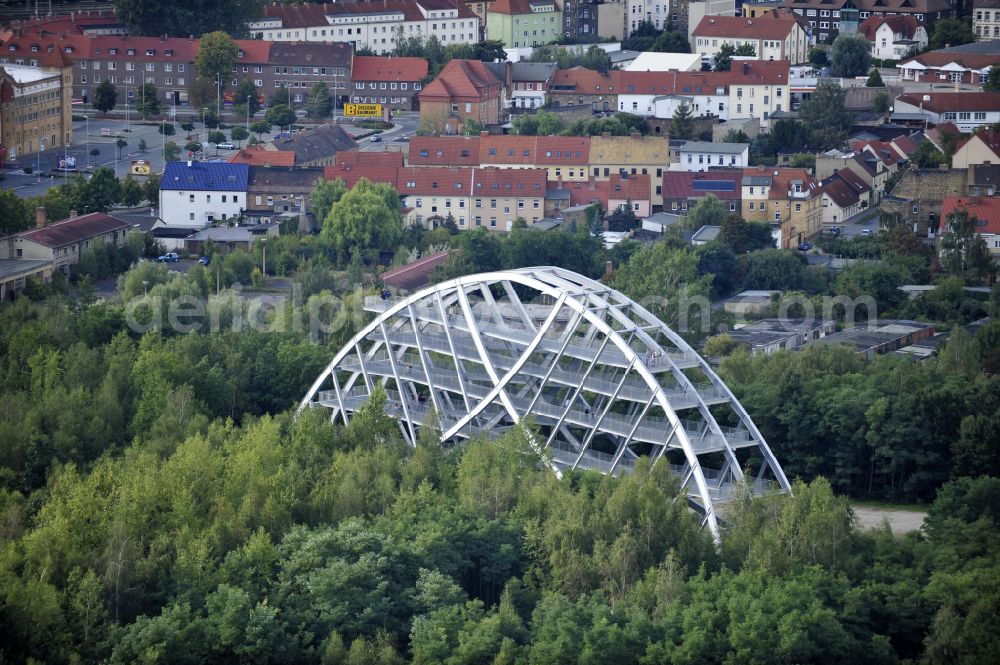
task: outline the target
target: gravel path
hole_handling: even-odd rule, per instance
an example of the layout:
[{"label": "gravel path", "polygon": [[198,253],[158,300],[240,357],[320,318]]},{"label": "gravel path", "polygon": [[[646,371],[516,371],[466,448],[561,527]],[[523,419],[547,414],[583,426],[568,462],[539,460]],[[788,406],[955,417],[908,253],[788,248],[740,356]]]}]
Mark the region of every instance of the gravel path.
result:
[{"label": "gravel path", "polygon": [[888,519],[892,532],[898,535],[921,529],[926,513],[917,511],[880,508],[867,506],[851,505],[853,510],[857,516],[862,529],[870,529],[880,526],[884,519]]}]

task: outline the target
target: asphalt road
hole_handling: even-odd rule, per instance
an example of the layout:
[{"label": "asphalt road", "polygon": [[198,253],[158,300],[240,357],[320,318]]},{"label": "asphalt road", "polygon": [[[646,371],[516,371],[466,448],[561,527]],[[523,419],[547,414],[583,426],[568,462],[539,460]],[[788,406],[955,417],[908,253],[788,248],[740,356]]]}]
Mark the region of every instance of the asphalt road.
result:
[{"label": "asphalt road", "polygon": [[[39,154],[23,155],[17,159],[18,166],[31,168],[33,173],[26,175],[20,170],[6,168],[3,172],[5,179],[0,185],[5,189],[14,189],[22,198],[41,194],[62,181],[62,177],[51,172],[57,167],[57,159],[64,154],[75,157],[78,172],[85,174],[100,167],[112,168],[120,178],[128,174],[133,160],[141,159],[150,162],[153,173],[162,171],[164,164],[162,149],[165,142],[159,131],[159,123],[141,124],[130,119],[127,126],[123,119],[96,119],[90,114],[91,121],[74,121],[73,136],[73,145],[65,149],[47,150]],[[187,137],[176,124],[178,133],[165,139],[184,145]],[[129,142],[118,159],[116,141],[118,136]],[[205,141],[207,132],[200,125],[195,133],[200,141]],[[215,148],[207,148],[206,159],[215,158]],[[139,143],[142,139],[147,143],[146,152],[139,152]],[[233,152],[221,150],[218,156],[223,160]],[[101,152],[95,156],[90,155],[91,149],[97,149]],[[106,130],[111,135],[103,136],[101,130]]]}]

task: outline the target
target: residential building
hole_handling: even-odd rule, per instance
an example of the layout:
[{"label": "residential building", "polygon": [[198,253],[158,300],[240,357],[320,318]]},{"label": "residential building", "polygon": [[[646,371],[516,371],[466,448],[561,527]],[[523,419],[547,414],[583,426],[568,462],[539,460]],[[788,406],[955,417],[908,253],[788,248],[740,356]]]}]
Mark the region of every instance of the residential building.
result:
[{"label": "residential building", "polygon": [[644,22],[652,23],[657,29],[664,29],[671,20],[676,24],[681,20],[682,16],[686,18],[688,0],[672,0],[675,4],[653,0],[627,0],[627,34],[631,34]]},{"label": "residential building", "polygon": [[864,35],[870,44],[873,57],[879,59],[902,60],[927,47],[928,41],[928,34],[926,28],[914,16],[892,15],[890,16],[871,16],[863,21],[859,27],[859,32]]},{"label": "residential building", "polygon": [[461,0],[384,0],[380,2],[350,2],[286,4],[269,4],[264,6],[264,16],[248,24],[248,30],[257,39],[275,41],[348,42],[359,48],[367,48],[378,54],[387,54],[395,50],[397,39],[415,37],[426,39],[436,37],[443,45],[460,44],[476,44],[480,39],[478,17]]},{"label": "residential building", "polygon": [[760,120],[761,127],[768,128],[772,114],[785,112],[791,109],[791,93],[789,75],[789,64],[786,60],[745,60],[733,62],[730,73],[728,119],[734,121],[749,119]]},{"label": "residential building", "polygon": [[662,211],[677,214],[686,214],[687,210],[701,199],[711,194],[722,201],[731,213],[739,213],[741,209],[741,185],[743,176],[741,170],[715,170],[708,172],[689,172],[667,171],[662,175]]},{"label": "residential building", "polygon": [[[411,166],[478,166],[480,162],[480,136],[425,136],[415,135],[409,140],[407,164]],[[527,140],[531,137],[521,137]]]},{"label": "residential building", "polygon": [[[591,163],[593,137],[539,136],[535,142],[534,149],[535,153],[534,166],[545,169],[548,181],[582,181],[587,179],[588,168]],[[502,137],[484,138],[481,151],[481,160],[496,158],[483,156],[483,150],[488,151],[494,144],[494,140]]]},{"label": "residential building", "polygon": [[816,160],[815,173],[817,178],[824,179],[844,169],[849,169],[856,175],[871,189],[873,206],[881,200],[890,175],[888,168],[884,162],[871,152],[865,151],[844,156],[833,156],[819,155]]},{"label": "residential building", "polygon": [[769,355],[781,350],[790,350],[800,348],[811,342],[822,338],[836,331],[836,321],[810,318],[798,319],[773,318],[759,320],[724,333],[738,344],[747,348],[752,355],[762,354]]},{"label": "residential building", "polygon": [[[129,223],[102,213],[93,213],[80,216],[74,214],[68,219],[46,225],[45,209],[36,209],[36,228],[0,239],[0,255],[7,260],[45,261],[51,271],[58,271],[68,276],[72,265],[78,262],[82,253],[99,242],[114,245],[124,241],[132,227]],[[37,275],[38,263],[25,266]]]},{"label": "residential building", "polygon": [[355,103],[377,103],[386,105],[393,110],[416,110],[418,97],[421,87],[421,81],[428,75],[428,62],[425,58],[411,57],[355,56],[353,60],[352,74],[351,101]]},{"label": "residential building", "polygon": [[872,204],[872,191],[870,186],[860,177],[849,169],[837,170],[833,175],[819,182],[819,188],[822,198],[822,224],[827,225],[837,225],[842,224],[869,208]]},{"label": "residential building", "polygon": [[741,143],[719,143],[695,141],[688,141],[680,148],[680,161],[670,165],[670,170],[683,171],[705,171],[715,168],[737,169],[748,166],[749,144]]},{"label": "residential building", "polygon": [[964,142],[960,141],[958,146],[953,155],[951,164],[952,168],[968,168],[975,165],[1000,165],[1000,132],[993,129],[985,129],[974,133]]},{"label": "residential building", "polygon": [[618,95],[611,77],[606,73],[602,73],[582,67],[576,67],[566,70],[557,70],[554,75],[550,95],[552,105],[556,107],[575,106],[588,106],[594,111],[600,111],[604,112],[613,111],[618,107]]},{"label": "residential building", "polygon": [[[693,32],[705,16],[734,16],[738,14],[735,0],[689,0],[687,3],[686,20],[674,22],[678,27],[686,32],[690,44],[694,43]],[[683,17],[678,11],[678,19]],[[753,6],[745,3],[744,7]]]},{"label": "residential building", "polygon": [[599,29],[599,8],[603,0],[565,0],[563,2],[561,34],[574,39],[580,43],[587,43],[597,41]]},{"label": "residential building", "polygon": [[206,227],[215,222],[240,217],[247,208],[247,199],[249,165],[237,164],[187,161],[189,162],[168,162],[160,181],[159,211],[165,226],[197,229]]},{"label": "residential building", "polygon": [[928,34],[932,32],[934,23],[938,20],[955,16],[955,8],[950,4],[950,0],[784,0],[784,6],[806,20],[816,40],[824,43],[845,30],[841,23],[856,15],[861,22],[873,16],[911,16],[926,27]]},{"label": "residential building", "polygon": [[487,39],[500,41],[509,47],[535,47],[551,42],[563,33],[563,22],[562,9],[556,0],[495,0],[487,10],[486,33]]},{"label": "residential building", "polygon": [[795,248],[819,232],[822,224],[822,197],[817,184],[806,170],[795,168],[752,167],[743,170],[743,178],[741,184],[741,197],[743,205],[743,219],[765,222],[780,228],[779,247],[783,249]]},{"label": "residential building", "polygon": [[510,104],[511,108],[534,109],[544,106],[548,101],[549,92],[557,67],[555,63],[540,63],[518,62],[509,64],[511,83],[509,93]]},{"label": "residential building", "polygon": [[[597,202],[610,214],[621,208],[631,208],[634,214],[641,219],[649,216],[651,211],[650,192],[650,175],[611,175],[607,180],[564,181],[556,182],[549,181],[546,200],[553,199],[558,202],[550,208],[552,213],[558,213],[569,207],[584,206]],[[559,196],[564,192],[569,195],[565,197]],[[549,213],[548,206],[545,213]]]},{"label": "residential building", "polygon": [[328,124],[316,126],[265,144],[265,149],[271,151],[294,152],[296,166],[322,166],[334,163],[337,153],[354,149],[358,145],[341,126]]},{"label": "residential building", "polygon": [[931,238],[935,237],[940,229],[942,205],[945,198],[967,191],[967,181],[968,171],[964,169],[917,169],[912,167],[905,171],[893,188],[881,201],[881,208],[884,213],[893,217],[909,226],[915,234]]},{"label": "residential building", "polygon": [[628,37],[631,31],[627,26],[628,6],[628,0],[607,0],[596,5],[597,13],[597,28],[599,38],[620,41]]},{"label": "residential building", "polygon": [[190,104],[190,90],[195,80],[194,64],[199,44],[197,40],[182,38],[115,36],[103,36],[92,38],[82,38],[78,47],[69,42],[62,47],[74,61],[74,96],[87,103],[92,102],[94,89],[105,80],[110,81],[119,90],[118,105],[134,106],[138,91],[144,83],[154,84],[164,104],[180,106]]},{"label": "residential building", "polygon": [[904,85],[908,82],[939,83],[957,83],[982,84],[987,81],[990,68],[995,65],[1000,65],[1000,40],[988,40],[926,52],[897,64],[901,80]]},{"label": "residential building", "polygon": [[448,62],[435,79],[420,91],[419,100],[422,117],[437,118],[438,123],[453,128],[461,127],[467,118],[486,126],[499,125],[501,121],[501,99],[503,95],[503,83],[484,63],[476,60],[455,59]]},{"label": "residential building", "polygon": [[397,172],[395,185],[404,207],[409,209],[407,222],[433,229],[444,222],[450,214],[460,230],[483,228],[493,231],[510,231],[517,220],[522,219],[530,224],[543,218],[545,187],[545,171],[538,169],[511,170],[490,167],[479,168],[446,167],[434,168],[402,167]]},{"label": "residential building", "polygon": [[763,60],[786,60],[794,64],[806,62],[810,45],[807,33],[793,16],[785,15],[768,15],[762,18],[748,18],[729,16],[705,16],[692,32],[693,40],[692,46],[696,52],[707,58],[713,59],[723,45],[728,44],[737,47],[746,44],[752,45],[757,56]]},{"label": "residential building", "polygon": [[589,163],[591,176],[596,179],[605,179],[615,174],[624,175],[650,175],[651,199],[652,206],[662,206],[661,183],[662,175],[669,161],[669,140],[665,137],[642,136],[636,133],[630,136],[615,136],[606,133],[591,138]]},{"label": "residential building", "polygon": [[636,115],[666,119],[672,118],[677,109],[683,104],[687,105],[694,116],[716,116],[722,121],[728,120],[729,82],[732,78],[729,72],[651,72],[613,71],[610,76],[618,93],[618,110]]},{"label": "residential building", "polygon": [[1000,122],[1000,93],[964,92],[948,92],[946,93],[906,93],[897,97],[894,104],[894,112],[899,113],[921,114],[931,125],[951,121],[964,133],[970,132],[979,127]]},{"label": "residential building", "polygon": [[977,37],[984,39],[1000,39],[1000,0],[974,0],[972,16],[973,22],[973,30]]},{"label": "residential building", "polygon": [[40,55],[36,65],[0,64],[0,162],[16,160],[23,155],[47,149],[52,150],[72,144],[72,63],[65,53],[55,50]]},{"label": "residential building", "polygon": [[[283,84],[288,91],[293,105],[304,104],[308,99],[313,86],[319,83],[326,84],[337,108],[342,107],[352,93],[352,65],[353,49],[350,44],[331,42],[297,42],[271,42],[262,68],[258,63],[242,61],[250,56],[248,48],[241,48],[241,61],[237,65],[238,72],[234,73],[233,86],[238,84],[237,77],[248,78],[253,74],[254,82],[268,98]],[[264,69],[264,74],[258,77],[257,71]],[[251,46],[255,43],[248,41]]]},{"label": "residential building", "polygon": [[1000,259],[1000,198],[971,196],[972,197],[947,197],[943,200],[941,212],[943,229],[944,234],[948,232],[948,222],[950,215],[962,210],[966,211],[970,217],[977,219],[976,232],[985,242],[994,259]]},{"label": "residential building", "polygon": [[310,194],[317,181],[323,180],[324,167],[287,168],[260,166],[250,166],[248,174],[247,199],[245,215],[252,219],[269,220],[282,213],[289,212],[306,212]]}]

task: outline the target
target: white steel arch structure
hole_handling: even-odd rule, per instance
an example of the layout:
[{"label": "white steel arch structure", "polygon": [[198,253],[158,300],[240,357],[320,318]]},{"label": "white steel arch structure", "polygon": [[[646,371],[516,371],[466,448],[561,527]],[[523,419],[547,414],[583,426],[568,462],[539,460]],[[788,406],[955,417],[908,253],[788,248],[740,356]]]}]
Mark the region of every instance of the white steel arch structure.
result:
[{"label": "white steel arch structure", "polygon": [[690,505],[703,515],[703,524],[718,534],[716,504],[732,497],[738,483],[746,483],[755,494],[790,489],[786,476],[750,417],[714,371],[683,339],[640,305],[605,285],[561,268],[541,267],[470,275],[432,286],[405,298],[366,297],[365,308],[379,315],[337,353],[306,394],[298,408],[325,407],[346,423],[353,412],[365,404],[378,383],[387,390],[386,413],[398,417],[404,437],[414,446],[421,424],[435,425],[445,442],[499,434],[529,415],[539,428],[557,469],[595,469],[605,473],[627,472],[644,456],[654,462],[665,456],[685,487]]}]

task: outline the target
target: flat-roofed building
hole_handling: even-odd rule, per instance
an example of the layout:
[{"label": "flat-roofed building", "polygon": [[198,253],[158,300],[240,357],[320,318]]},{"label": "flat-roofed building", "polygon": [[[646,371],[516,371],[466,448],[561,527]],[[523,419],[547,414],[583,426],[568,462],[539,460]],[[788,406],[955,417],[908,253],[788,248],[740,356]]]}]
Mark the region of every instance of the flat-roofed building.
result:
[{"label": "flat-roofed building", "polygon": [[13,161],[23,155],[36,152],[40,149],[53,150],[72,143],[72,63],[66,55],[58,51],[42,54],[35,65],[0,64],[0,162],[7,160]]}]

